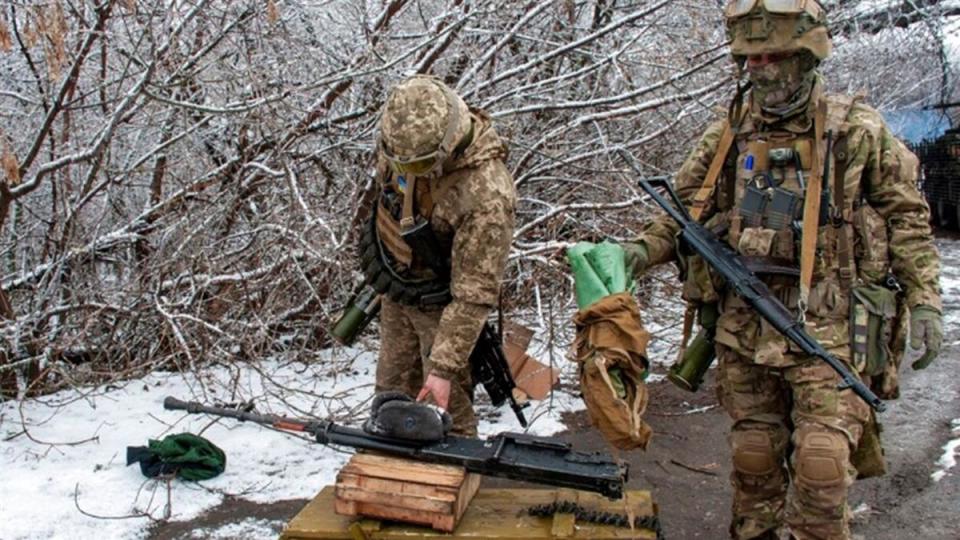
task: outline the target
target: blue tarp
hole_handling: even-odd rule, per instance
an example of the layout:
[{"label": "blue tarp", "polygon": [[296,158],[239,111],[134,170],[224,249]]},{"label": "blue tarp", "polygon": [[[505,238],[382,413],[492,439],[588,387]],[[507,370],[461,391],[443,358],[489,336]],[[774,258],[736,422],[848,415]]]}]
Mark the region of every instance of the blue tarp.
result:
[{"label": "blue tarp", "polygon": [[897,137],[906,142],[915,144],[928,140],[936,139],[951,127],[949,116],[942,110],[904,109],[893,111],[881,111],[890,128]]}]

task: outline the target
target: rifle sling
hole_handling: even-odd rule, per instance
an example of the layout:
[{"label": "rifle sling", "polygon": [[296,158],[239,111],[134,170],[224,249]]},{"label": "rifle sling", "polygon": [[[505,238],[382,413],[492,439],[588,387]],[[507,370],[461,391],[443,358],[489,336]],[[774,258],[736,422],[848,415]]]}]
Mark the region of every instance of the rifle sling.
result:
[{"label": "rifle sling", "polygon": [[821,159],[824,159],[822,148],[827,110],[827,103],[825,99],[821,99],[818,104],[814,119],[814,146],[811,158],[812,169],[805,196],[803,214],[800,262],[799,306],[800,317],[803,318],[807,307],[811,288],[819,225],[821,194],[823,184]]},{"label": "rifle sling", "polygon": [[694,220],[699,222],[702,215],[706,208],[707,204],[712,196],[725,161],[734,139],[734,133],[728,122],[721,136],[716,152],[708,170],[703,183],[694,196],[692,202],[690,213]]}]

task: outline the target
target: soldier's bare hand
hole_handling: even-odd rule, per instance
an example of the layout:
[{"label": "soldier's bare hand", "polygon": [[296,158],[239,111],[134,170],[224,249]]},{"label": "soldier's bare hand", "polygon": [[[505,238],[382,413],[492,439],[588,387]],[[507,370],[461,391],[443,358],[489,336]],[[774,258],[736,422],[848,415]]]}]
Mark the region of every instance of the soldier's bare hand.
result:
[{"label": "soldier's bare hand", "polygon": [[417,397],[417,401],[424,401],[428,396],[432,395],[435,402],[441,409],[448,410],[450,395],[450,388],[451,384],[449,380],[438,376],[430,372]]},{"label": "soldier's bare hand", "polygon": [[943,339],[942,316],[936,309],[926,306],[918,306],[911,311],[911,348],[918,349],[922,347],[926,350],[923,355],[910,366],[915,370],[926,368],[939,354]]}]

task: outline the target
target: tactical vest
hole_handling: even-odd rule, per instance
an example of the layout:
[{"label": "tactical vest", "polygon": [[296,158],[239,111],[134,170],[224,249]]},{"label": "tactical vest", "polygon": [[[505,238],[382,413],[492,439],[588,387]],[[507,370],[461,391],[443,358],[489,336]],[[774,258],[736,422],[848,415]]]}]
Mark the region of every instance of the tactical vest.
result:
[{"label": "tactical vest", "polygon": [[360,243],[361,269],[367,281],[379,293],[398,303],[429,309],[446,305],[450,300],[450,258],[452,239],[437,237],[430,224],[435,198],[442,198],[450,185],[442,182],[438,184],[424,179],[414,180],[408,184],[402,177],[386,172],[382,190],[371,214]]},{"label": "tactical vest", "polygon": [[[698,219],[709,201],[718,210],[705,224],[723,237],[743,256],[750,267],[759,274],[772,274],[798,277],[801,260],[800,246],[806,201],[812,183],[819,183],[820,198],[817,202],[816,255],[813,263],[813,277],[817,279],[836,277],[848,290],[858,277],[870,282],[880,281],[886,274],[875,275],[877,271],[887,269],[886,246],[874,246],[880,238],[886,238],[885,225],[874,210],[863,203],[859,184],[851,186],[845,180],[848,158],[846,150],[847,116],[856,98],[833,96],[826,98],[825,111],[821,114],[822,132],[832,139],[830,155],[826,154],[826,142],[815,145],[815,127],[804,133],[745,129],[737,136],[727,127],[703,185],[693,199],[690,213]],[[704,280],[695,261],[690,261],[695,267],[689,269],[685,295],[690,301],[713,302],[720,299],[713,280]],[[868,226],[867,242],[878,249],[865,266],[857,276],[858,259],[852,250],[866,231],[860,222]]]},{"label": "tactical vest", "polygon": [[[896,284],[891,282],[887,223],[865,200],[860,176],[846,177],[850,156],[847,149],[848,115],[858,97],[830,96],[822,98],[811,128],[802,133],[754,129],[748,119],[738,134],[727,126],[703,184],[692,200],[691,213],[697,220],[711,201],[716,211],[705,224],[741,254],[750,268],[767,282],[788,308],[796,309],[801,320],[807,313],[835,318],[851,317],[851,360],[861,373],[878,376],[889,370],[888,359],[899,365],[899,351],[905,342],[905,306],[897,299]],[[683,344],[688,341],[697,306],[720,301],[724,285],[699,256],[685,258],[684,298],[688,301]],[[804,250],[802,240],[805,233],[816,237]],[[802,292],[806,278],[808,297]],[[846,312],[829,313],[838,308]]]}]

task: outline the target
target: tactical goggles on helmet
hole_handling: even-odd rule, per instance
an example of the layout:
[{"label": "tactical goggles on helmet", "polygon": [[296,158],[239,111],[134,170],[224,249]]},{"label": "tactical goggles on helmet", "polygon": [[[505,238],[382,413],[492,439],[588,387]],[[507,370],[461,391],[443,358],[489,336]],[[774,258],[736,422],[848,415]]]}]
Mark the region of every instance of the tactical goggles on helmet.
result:
[{"label": "tactical goggles on helmet", "polygon": [[417,156],[407,158],[394,155],[387,149],[385,144],[381,144],[381,148],[384,156],[389,162],[391,166],[397,174],[401,174],[417,176],[421,176],[431,172],[442,159],[440,158],[447,153],[442,148],[429,153]]},{"label": "tactical goggles on helmet", "polygon": [[727,18],[734,18],[744,16],[751,12],[759,3],[768,13],[782,15],[794,15],[803,13],[809,10],[812,11],[818,9],[810,4],[816,4],[815,0],[731,0],[724,11]]},{"label": "tactical goggles on helmet", "polygon": [[421,176],[432,172],[438,165],[443,163],[451,154],[455,143],[454,139],[460,124],[460,110],[451,90],[434,77],[428,76],[420,76],[430,80],[440,88],[444,95],[447,104],[448,114],[448,120],[442,140],[437,150],[428,153],[410,157],[406,157],[394,155],[387,147],[386,143],[381,138],[381,149],[384,156],[390,163],[396,173],[415,176]]}]

